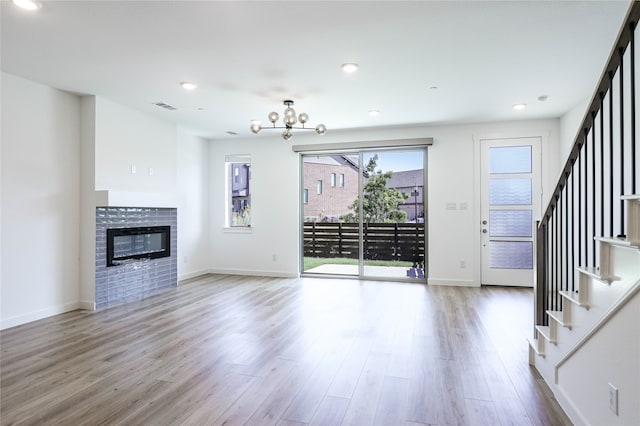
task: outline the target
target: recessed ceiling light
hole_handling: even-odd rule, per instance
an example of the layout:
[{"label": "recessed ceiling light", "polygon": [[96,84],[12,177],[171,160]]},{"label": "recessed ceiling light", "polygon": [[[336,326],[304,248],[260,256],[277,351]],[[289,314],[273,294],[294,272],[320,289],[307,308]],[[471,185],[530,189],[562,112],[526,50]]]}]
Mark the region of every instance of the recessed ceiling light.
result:
[{"label": "recessed ceiling light", "polygon": [[430,86],[429,89],[432,90],[437,90],[438,88],[438,86]]},{"label": "recessed ceiling light", "polygon": [[226,131],[227,134],[232,135],[237,135],[237,133],[233,131]]},{"label": "recessed ceiling light", "polygon": [[189,91],[193,90],[197,88],[197,84],[193,82],[186,81],[182,81],[180,84],[183,88],[184,89]]},{"label": "recessed ceiling light", "polygon": [[525,103],[516,103],[518,104],[513,104],[512,107],[515,110],[521,110],[525,108],[526,108],[527,104]]},{"label": "recessed ceiling light", "polygon": [[548,95],[540,95],[537,99],[538,101],[543,102],[547,100],[549,98]]},{"label": "recessed ceiling light", "polygon": [[200,111],[205,111],[206,109],[202,107],[198,107],[197,110]]},{"label": "recessed ceiling light", "polygon": [[33,11],[41,8],[42,4],[37,1],[33,0],[13,0],[13,3],[17,6],[26,10],[28,10]]},{"label": "recessed ceiling light", "polygon": [[380,111],[378,110],[371,110],[368,112],[370,116],[378,116],[380,113]]},{"label": "recessed ceiling light", "polygon": [[341,65],[341,67],[344,72],[351,73],[355,72],[358,68],[359,67],[358,64],[354,63],[345,63]]}]

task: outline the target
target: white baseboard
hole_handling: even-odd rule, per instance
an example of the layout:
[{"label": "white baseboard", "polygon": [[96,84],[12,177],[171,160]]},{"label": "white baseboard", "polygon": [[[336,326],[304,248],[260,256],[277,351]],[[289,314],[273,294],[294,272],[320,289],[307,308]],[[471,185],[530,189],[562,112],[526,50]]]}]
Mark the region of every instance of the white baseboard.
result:
[{"label": "white baseboard", "polygon": [[45,318],[74,310],[81,309],[81,302],[72,302],[69,303],[52,307],[4,319],[0,323],[0,329],[2,330]]},{"label": "white baseboard", "polygon": [[191,272],[179,275],[177,279],[179,283],[186,280],[204,275],[211,273],[209,269],[202,269],[200,270]]},{"label": "white baseboard", "polygon": [[480,287],[480,284],[473,280],[462,280],[448,279],[428,278],[428,285],[441,286],[449,286],[470,287]]},{"label": "white baseboard", "polygon": [[547,384],[551,389],[558,403],[565,412],[567,416],[572,421],[574,425],[587,425],[588,423],[584,418],[580,411],[559,385],[550,385],[547,381]]},{"label": "white baseboard", "polygon": [[223,269],[213,268],[208,270],[208,273],[215,274],[243,275],[252,276],[276,277],[279,278],[298,278],[300,274],[282,271],[270,271],[256,270],[234,269]]},{"label": "white baseboard", "polygon": [[96,309],[95,302],[91,301],[81,301],[80,300],[78,309],[93,311],[97,310]]}]

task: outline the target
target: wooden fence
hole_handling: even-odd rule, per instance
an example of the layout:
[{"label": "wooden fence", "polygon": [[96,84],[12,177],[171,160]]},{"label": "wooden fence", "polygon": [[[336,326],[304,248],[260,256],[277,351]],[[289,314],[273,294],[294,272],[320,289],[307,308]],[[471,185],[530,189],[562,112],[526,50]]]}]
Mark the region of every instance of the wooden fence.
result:
[{"label": "wooden fence", "polygon": [[[424,263],[425,241],[425,223],[363,223],[363,256],[365,260],[389,260],[419,262]],[[358,258],[359,248],[359,228],[358,223],[304,222],[304,257],[332,258]]]}]

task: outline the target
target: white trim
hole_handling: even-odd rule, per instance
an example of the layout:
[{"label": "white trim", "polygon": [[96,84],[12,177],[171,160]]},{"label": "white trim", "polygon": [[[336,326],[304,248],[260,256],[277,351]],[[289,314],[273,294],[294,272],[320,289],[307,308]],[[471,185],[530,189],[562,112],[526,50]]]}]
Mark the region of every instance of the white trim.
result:
[{"label": "white trim", "polygon": [[257,270],[235,269],[231,269],[213,268],[208,270],[208,273],[213,274],[239,275],[252,276],[274,277],[281,278],[298,278],[300,274],[282,271],[271,271]]},{"label": "white trim", "polygon": [[252,233],[254,228],[250,226],[244,226],[232,227],[226,226],[222,228],[222,232],[225,233],[229,233],[234,234],[232,233],[243,234],[248,234]]},{"label": "white trim", "polygon": [[580,410],[576,406],[573,402],[564,391],[561,387],[553,387],[552,391],[561,408],[562,408],[567,416],[571,420],[573,424],[578,425],[587,425],[589,424],[583,416]]},{"label": "white trim", "polygon": [[468,287],[480,287],[479,282],[472,280],[456,279],[428,278],[428,285],[441,286],[447,286]]},{"label": "white trim", "polygon": [[429,137],[424,138],[405,139],[391,140],[382,140],[360,141],[337,143],[311,144],[299,145],[292,145],[292,151],[301,153],[321,151],[346,150],[355,150],[371,148],[388,148],[411,147],[417,147],[433,145],[433,138]]},{"label": "white trim", "polygon": [[602,317],[558,362],[555,366],[555,377],[554,379],[555,383],[559,385],[559,369],[577,352],[612,318],[638,293],[640,292],[640,280],[639,280],[608,309]]},{"label": "white trim", "polygon": [[56,315],[80,309],[80,302],[73,302],[64,304],[16,316],[2,320],[0,324],[0,329],[2,330],[46,318]]},{"label": "white trim", "polygon": [[209,269],[203,269],[195,271],[179,275],[177,281],[178,279],[178,286],[180,286],[180,282],[183,281],[202,276],[206,275],[210,273]]},{"label": "white trim", "polygon": [[177,208],[178,203],[176,194],[170,193],[159,193],[137,192],[125,191],[103,190],[95,191],[95,207],[130,207],[153,208]]},{"label": "white trim", "polygon": [[96,305],[94,301],[81,301],[77,303],[79,304],[78,309],[83,310],[91,311],[95,311],[96,309]]}]

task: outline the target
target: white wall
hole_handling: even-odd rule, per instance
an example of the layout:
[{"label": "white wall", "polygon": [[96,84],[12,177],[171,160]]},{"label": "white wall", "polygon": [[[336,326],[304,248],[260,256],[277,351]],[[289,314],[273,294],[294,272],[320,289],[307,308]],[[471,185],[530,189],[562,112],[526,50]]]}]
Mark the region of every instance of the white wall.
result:
[{"label": "white wall", "polygon": [[1,312],[1,328],[8,327],[78,307],[79,296],[79,245],[80,161],[79,157],[80,129],[80,101],[78,97],[2,72],[1,162],[2,202]]},{"label": "white wall", "polygon": [[[636,425],[640,424],[640,337],[640,293],[636,293],[634,297],[589,340],[558,372],[558,378],[563,395],[576,410],[580,418],[585,424],[602,425]],[[610,382],[618,389],[619,414],[615,414],[609,410],[608,387]]]},{"label": "white wall", "polygon": [[567,159],[578,132],[579,127],[582,123],[584,116],[589,105],[590,99],[586,98],[566,113],[560,118],[560,158],[563,166]]},{"label": "white wall", "polygon": [[[299,156],[291,151],[291,144],[335,143],[354,141],[434,137],[434,145],[428,148],[429,210],[429,244],[430,284],[479,285],[480,276],[479,207],[479,150],[476,145],[480,138],[503,137],[541,136],[543,146],[543,199],[547,201],[559,169],[558,152],[559,120],[534,121],[440,126],[333,132],[322,137],[297,135],[287,143],[280,136],[252,138],[212,142],[210,148],[210,168],[211,266],[213,271],[293,276],[298,275],[300,246],[299,235]],[[234,232],[224,229],[224,155],[250,154],[252,158],[252,229],[248,232]],[[449,211],[444,208],[449,202],[468,203],[469,211]],[[466,268],[460,268],[460,260],[466,260]]]},{"label": "white wall", "polygon": [[208,155],[209,141],[192,135],[178,128],[177,141],[177,172],[178,208],[178,281],[206,273],[209,268],[209,222],[208,169],[209,159]]},{"label": "white wall", "polygon": [[[298,202],[299,174],[298,155],[291,151],[291,144],[278,139],[268,139],[260,138],[222,142],[218,141],[211,142],[209,151],[210,237],[210,267],[216,272],[264,275],[297,276],[298,269],[299,233],[299,206]],[[251,155],[251,187],[252,227],[248,230],[225,230],[225,155]]]},{"label": "white wall", "polygon": [[[166,122],[100,97],[95,97],[95,190],[111,190],[148,192],[175,193],[176,189],[176,128],[174,124]],[[136,172],[132,174],[131,165],[136,167]],[[153,175],[150,175],[149,169],[153,169]]]}]

